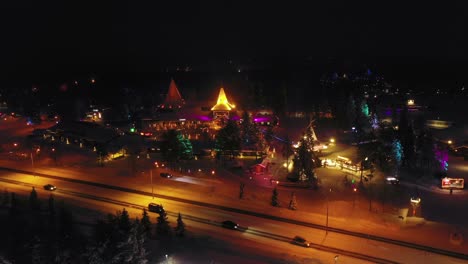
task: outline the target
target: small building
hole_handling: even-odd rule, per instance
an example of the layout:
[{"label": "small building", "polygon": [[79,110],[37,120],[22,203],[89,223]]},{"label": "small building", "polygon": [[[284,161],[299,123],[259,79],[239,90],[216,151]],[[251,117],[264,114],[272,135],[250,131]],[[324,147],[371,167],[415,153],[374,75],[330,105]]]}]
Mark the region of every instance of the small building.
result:
[{"label": "small building", "polygon": [[235,108],[235,105],[230,103],[229,102],[226,95],[223,87],[221,87],[220,90],[217,101],[216,105],[214,105],[211,109],[212,112],[213,110],[213,116],[215,119],[220,118],[229,118],[230,111]]}]

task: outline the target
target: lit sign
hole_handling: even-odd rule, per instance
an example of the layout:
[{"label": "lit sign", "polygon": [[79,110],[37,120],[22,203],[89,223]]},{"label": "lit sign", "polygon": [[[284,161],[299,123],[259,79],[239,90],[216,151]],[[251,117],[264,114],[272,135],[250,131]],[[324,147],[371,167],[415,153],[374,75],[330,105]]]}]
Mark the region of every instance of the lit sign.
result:
[{"label": "lit sign", "polygon": [[442,181],[442,188],[453,189],[463,189],[464,187],[464,179],[460,178],[443,178]]}]

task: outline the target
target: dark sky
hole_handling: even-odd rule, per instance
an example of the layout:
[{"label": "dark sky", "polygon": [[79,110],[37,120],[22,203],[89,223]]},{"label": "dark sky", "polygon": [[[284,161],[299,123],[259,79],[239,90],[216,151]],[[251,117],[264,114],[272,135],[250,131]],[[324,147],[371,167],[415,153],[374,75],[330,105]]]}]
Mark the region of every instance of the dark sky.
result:
[{"label": "dark sky", "polygon": [[272,1],[260,3],[213,1],[106,1],[18,1],[2,2],[0,9],[1,34],[0,43],[0,65],[3,73],[29,71],[89,71],[110,70],[153,71],[167,64],[188,63],[198,64],[213,60],[256,58],[320,57],[377,58],[381,57],[420,58],[446,62],[467,60],[467,5],[462,1],[429,1],[398,4],[394,1],[373,1],[357,4],[353,1],[309,1],[308,5],[296,4],[291,1]]}]

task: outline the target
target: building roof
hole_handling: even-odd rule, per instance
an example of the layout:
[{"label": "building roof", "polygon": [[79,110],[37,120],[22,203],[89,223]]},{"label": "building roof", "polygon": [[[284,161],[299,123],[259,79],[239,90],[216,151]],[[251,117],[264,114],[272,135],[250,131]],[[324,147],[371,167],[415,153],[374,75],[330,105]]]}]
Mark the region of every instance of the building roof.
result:
[{"label": "building roof", "polygon": [[177,109],[182,107],[182,106],[185,102],[180,93],[173,79],[171,79],[171,80],[168,92],[164,101],[159,107],[161,108],[172,109]]},{"label": "building roof", "polygon": [[217,101],[216,105],[215,105],[210,109],[213,111],[229,111],[236,107],[235,106],[235,105],[229,103],[225,93],[224,88],[221,87],[220,90]]}]

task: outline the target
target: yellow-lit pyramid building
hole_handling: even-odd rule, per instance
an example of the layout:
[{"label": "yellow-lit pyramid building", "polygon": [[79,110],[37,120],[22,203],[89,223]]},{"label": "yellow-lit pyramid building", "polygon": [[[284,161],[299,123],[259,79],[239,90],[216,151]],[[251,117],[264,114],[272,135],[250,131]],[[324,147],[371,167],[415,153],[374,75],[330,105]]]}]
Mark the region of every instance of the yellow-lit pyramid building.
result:
[{"label": "yellow-lit pyramid building", "polygon": [[234,106],[236,105],[229,103],[225,92],[223,88],[221,86],[217,101],[216,105],[215,105],[210,109],[213,111],[213,115],[215,118],[222,117],[229,117],[229,112],[236,107]]}]

